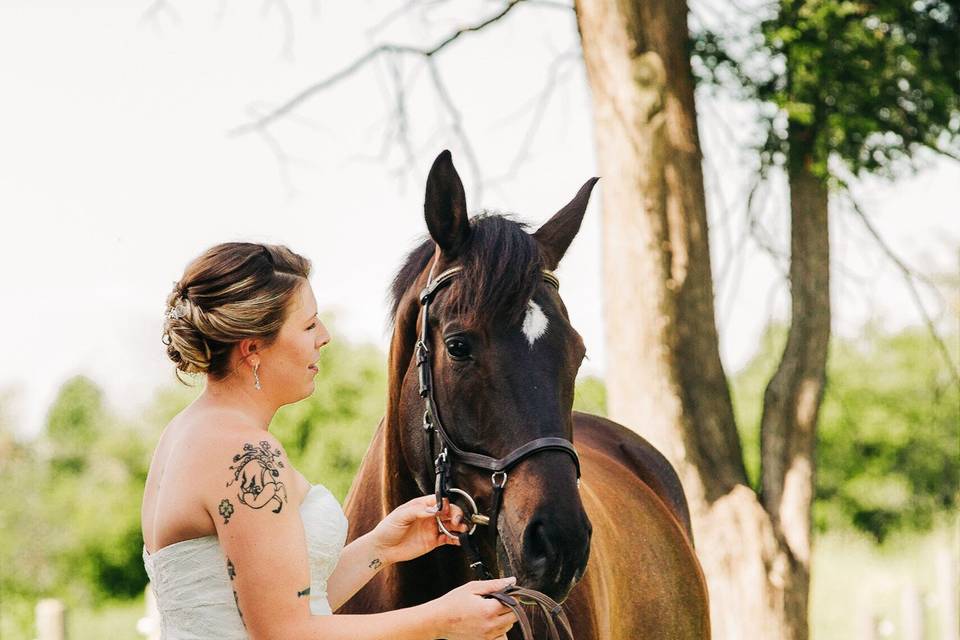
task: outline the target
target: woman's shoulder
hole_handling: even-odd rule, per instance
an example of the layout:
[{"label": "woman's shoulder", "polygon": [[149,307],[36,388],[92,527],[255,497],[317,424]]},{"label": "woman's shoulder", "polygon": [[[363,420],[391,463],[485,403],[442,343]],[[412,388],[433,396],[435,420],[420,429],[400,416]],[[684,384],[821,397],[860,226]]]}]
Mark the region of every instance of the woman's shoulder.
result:
[{"label": "woman's shoulder", "polygon": [[190,478],[196,491],[221,493],[224,485],[255,468],[261,468],[299,487],[305,481],[300,473],[292,467],[282,444],[275,436],[234,412],[215,408],[193,409],[189,408],[176,416],[168,425],[157,447],[165,461],[164,468],[175,469],[181,478]]}]

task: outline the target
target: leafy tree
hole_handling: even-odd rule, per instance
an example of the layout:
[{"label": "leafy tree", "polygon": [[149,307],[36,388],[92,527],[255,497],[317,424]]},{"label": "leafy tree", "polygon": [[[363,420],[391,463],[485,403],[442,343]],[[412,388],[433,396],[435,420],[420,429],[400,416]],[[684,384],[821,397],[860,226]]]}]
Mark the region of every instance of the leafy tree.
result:
[{"label": "leafy tree", "polygon": [[784,165],[789,157],[808,158],[812,172],[822,178],[830,177],[829,158],[836,158],[851,174],[874,173],[894,178],[898,167],[915,166],[922,148],[960,159],[960,6],[955,0],[884,0],[869,3],[840,0],[781,0],[763,5],[755,30],[722,34],[706,31],[694,39],[694,60],[701,79],[733,89],[739,96],[762,103],[762,136],[759,147],[763,170]]},{"label": "leafy tree", "polygon": [[63,384],[47,415],[44,433],[45,442],[49,448],[50,464],[59,472],[77,474],[84,471],[90,449],[103,430],[106,417],[103,394],[94,382],[84,376],[76,376]]},{"label": "leafy tree", "polygon": [[376,348],[368,345],[353,345],[343,340],[334,339],[322,352],[318,365],[317,388],[312,397],[280,409],[271,426],[271,431],[283,444],[294,465],[312,482],[320,482],[343,501],[383,413],[386,395],[386,356]]},{"label": "leafy tree", "polygon": [[[895,531],[923,531],[933,526],[941,515],[955,512],[960,502],[960,443],[957,439],[957,426],[960,422],[960,391],[939,359],[930,357],[934,346],[929,336],[915,329],[888,336],[869,326],[860,339],[833,341],[828,368],[828,379],[817,442],[814,521],[818,530],[854,528],[881,542]],[[772,326],[767,330],[757,355],[734,380],[734,393],[743,442],[758,442],[760,417],[756,408],[764,380],[774,366],[787,332],[782,326]],[[759,457],[747,457],[746,462],[753,483],[759,480]]]}]

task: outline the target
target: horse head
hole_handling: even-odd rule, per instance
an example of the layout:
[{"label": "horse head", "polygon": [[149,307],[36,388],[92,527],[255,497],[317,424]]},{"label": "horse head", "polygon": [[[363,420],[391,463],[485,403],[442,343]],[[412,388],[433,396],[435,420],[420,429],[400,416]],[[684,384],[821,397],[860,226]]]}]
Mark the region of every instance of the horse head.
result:
[{"label": "horse head", "polygon": [[[424,353],[428,362],[435,409],[450,438],[460,450],[499,459],[536,440],[573,438],[572,408],[576,373],[585,355],[584,343],[572,325],[557,289],[544,274],[556,268],[579,229],[596,177],[587,182],[570,202],[532,235],[523,224],[499,215],[483,215],[468,219],[464,188],[447,150],[434,161],[426,184],[425,219],[430,237],[413,251],[393,282],[394,333],[391,345],[388,417],[398,427],[403,468],[421,493],[435,493],[434,472],[423,427],[424,405],[416,360],[418,335],[427,336]],[[495,575],[517,575],[518,583],[562,601],[582,576],[588,561],[592,528],[579,496],[578,457],[558,447],[545,447],[527,455],[505,472],[501,508],[491,527],[480,525],[474,537],[486,567]],[[464,463],[453,456],[449,484],[476,498],[480,513],[491,511],[492,473]],[[427,332],[421,334],[421,292],[434,277],[455,267],[460,271],[430,301]]]}]

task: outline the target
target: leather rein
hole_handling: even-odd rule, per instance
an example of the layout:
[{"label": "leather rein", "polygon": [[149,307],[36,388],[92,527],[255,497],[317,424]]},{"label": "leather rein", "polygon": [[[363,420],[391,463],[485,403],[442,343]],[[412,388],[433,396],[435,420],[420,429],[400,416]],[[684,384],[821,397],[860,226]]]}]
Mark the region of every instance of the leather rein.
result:
[{"label": "leather rein", "polygon": [[[524,459],[540,451],[555,450],[569,454],[576,466],[578,487],[581,475],[579,456],[570,441],[561,437],[541,437],[520,446],[501,458],[463,450],[454,443],[442,423],[434,394],[429,342],[429,308],[434,296],[459,275],[463,268],[456,265],[433,278],[434,260],[426,286],[418,296],[421,307],[420,331],[414,354],[418,373],[419,393],[425,404],[423,418],[424,448],[427,468],[434,467],[434,487],[438,509],[443,503],[443,499],[455,494],[464,498],[471,511],[468,517],[471,526],[467,532],[459,533],[449,532],[437,515],[437,522],[441,531],[449,536],[458,538],[477,580],[492,579],[491,574],[484,565],[477,549],[470,537],[479,525],[490,527],[496,536],[496,525],[504,489],[510,469]],[[485,595],[498,600],[516,613],[525,640],[534,640],[530,621],[522,605],[538,606],[544,615],[550,640],[560,640],[558,624],[568,638],[573,638],[569,622],[560,604],[538,591],[512,585],[500,591]],[[481,514],[474,499],[465,491],[450,485],[453,464],[461,464],[491,472],[491,507],[489,516]],[[542,270],[542,279],[559,290],[559,281],[551,271]],[[439,440],[440,452],[434,456],[436,440]]]}]

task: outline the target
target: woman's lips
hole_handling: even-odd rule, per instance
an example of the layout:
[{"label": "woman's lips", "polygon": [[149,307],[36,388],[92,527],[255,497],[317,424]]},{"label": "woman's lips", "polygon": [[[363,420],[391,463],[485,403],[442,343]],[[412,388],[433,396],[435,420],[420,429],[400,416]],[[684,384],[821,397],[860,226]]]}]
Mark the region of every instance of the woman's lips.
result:
[{"label": "woman's lips", "polygon": [[318,371],[318,367],[314,364],[310,365],[309,364],[308,369],[309,369],[315,373],[319,372]]}]

